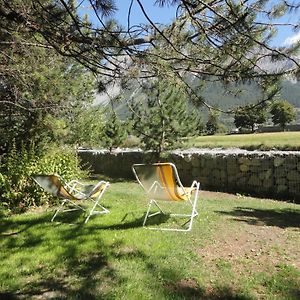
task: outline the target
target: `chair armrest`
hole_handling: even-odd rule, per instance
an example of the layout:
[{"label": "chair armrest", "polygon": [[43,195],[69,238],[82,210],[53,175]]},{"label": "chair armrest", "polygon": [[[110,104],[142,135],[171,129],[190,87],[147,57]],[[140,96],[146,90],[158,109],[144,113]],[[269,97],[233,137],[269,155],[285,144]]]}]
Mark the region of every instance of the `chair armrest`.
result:
[{"label": "chair armrest", "polygon": [[91,184],[86,184],[81,182],[77,180],[71,180],[71,181],[65,184],[65,185],[69,190],[70,193],[74,193],[78,195],[85,196],[85,194],[82,190],[83,188],[87,186],[91,186]]},{"label": "chair armrest", "polygon": [[195,180],[192,182],[192,183],[190,188],[193,189],[198,189],[199,191],[200,187],[200,182],[199,182]]}]

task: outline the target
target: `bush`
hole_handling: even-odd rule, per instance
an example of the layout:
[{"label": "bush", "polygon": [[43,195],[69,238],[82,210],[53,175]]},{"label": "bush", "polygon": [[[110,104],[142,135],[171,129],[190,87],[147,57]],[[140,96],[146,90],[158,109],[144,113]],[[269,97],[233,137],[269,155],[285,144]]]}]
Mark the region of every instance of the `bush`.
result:
[{"label": "bush", "polygon": [[35,173],[40,173],[47,174],[56,173],[68,180],[80,177],[85,174],[79,169],[79,160],[74,151],[67,148],[50,148],[41,156],[37,156],[33,145],[28,151],[23,147],[18,151],[14,145],[11,150],[1,159],[0,166],[0,199],[2,207],[14,212],[22,212],[30,207],[53,203],[54,198],[42,191],[32,180],[31,175]]},{"label": "bush", "polygon": [[122,147],[126,148],[130,148],[139,147],[141,146],[141,142],[139,138],[133,135],[129,135],[123,143],[122,142]]}]

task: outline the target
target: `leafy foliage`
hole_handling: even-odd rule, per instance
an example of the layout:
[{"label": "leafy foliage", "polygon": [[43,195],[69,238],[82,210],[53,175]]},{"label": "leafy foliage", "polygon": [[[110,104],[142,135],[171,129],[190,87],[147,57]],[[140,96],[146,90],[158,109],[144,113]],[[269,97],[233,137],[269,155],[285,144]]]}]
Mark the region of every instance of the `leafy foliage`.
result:
[{"label": "leafy foliage", "polygon": [[103,138],[102,143],[105,147],[109,148],[110,152],[113,148],[123,145],[122,144],[126,139],[128,135],[129,124],[127,124],[119,119],[119,118],[115,112],[114,111],[106,117],[108,117],[108,118],[104,126],[103,131]]},{"label": "leafy foliage", "polygon": [[67,140],[68,144],[72,144],[78,146],[89,147],[98,146],[102,143],[104,131],[105,120],[105,116],[103,108],[98,106],[99,107],[89,107],[85,109],[80,109],[73,111],[71,116],[68,120],[68,124],[69,132]]},{"label": "leafy foliage", "polygon": [[284,100],[279,100],[275,102],[274,102],[272,106],[270,111],[272,115],[272,120],[275,125],[279,125],[284,129],[286,125],[294,120],[296,116],[295,110],[293,106],[291,104]]},{"label": "leafy foliage", "polygon": [[[72,110],[91,102],[93,94],[93,77],[83,66],[66,57],[62,56],[50,46],[46,45],[40,33],[30,34],[26,25],[22,25],[2,19],[0,25],[3,29],[0,33],[0,58],[2,62],[0,76],[0,96],[1,100],[0,111],[0,133],[2,137],[0,144],[0,152],[5,153],[14,140],[18,149],[21,145],[29,147],[30,142],[35,142],[36,145],[64,139],[68,134],[67,129],[66,115],[70,115]],[[29,2],[21,3],[21,1],[14,0],[9,2],[6,9],[16,6],[28,13],[36,9]],[[41,5],[47,2],[49,1],[41,1]],[[0,8],[3,8],[1,3]]]},{"label": "leafy foliage", "polygon": [[188,107],[188,102],[186,96],[183,91],[165,82],[160,82],[156,81],[150,85],[144,87],[144,92],[146,96],[145,101],[139,101],[133,104],[135,114],[132,114],[133,124],[134,130],[144,144],[145,149],[152,150],[156,153],[158,158],[161,156],[162,152],[173,147],[177,142],[178,144],[180,138],[193,135],[197,132],[198,127],[200,123],[197,111],[193,109],[192,105]]},{"label": "leafy foliage", "polygon": [[48,149],[48,151],[41,156],[37,156],[36,151],[32,143],[28,151],[23,145],[19,151],[14,145],[7,154],[1,159],[0,166],[0,197],[1,205],[12,211],[17,212],[23,211],[33,206],[38,206],[44,204],[49,204],[53,202],[53,197],[46,194],[36,185],[30,177],[33,173],[51,174],[55,173],[59,174],[68,180],[80,177],[81,176],[86,173],[80,170],[78,157],[74,152],[67,148],[56,148]]},{"label": "leafy foliage", "polygon": [[208,119],[205,126],[206,132],[209,135],[214,135],[218,130],[220,126],[218,119],[219,118],[219,114],[216,112],[210,112]]},{"label": "leafy foliage", "polygon": [[[61,55],[74,58],[87,68],[107,77],[100,79],[106,81],[117,79],[147,78],[151,77],[168,76],[184,82],[188,91],[194,95],[195,89],[184,80],[188,74],[206,82],[217,81],[224,83],[234,82],[243,83],[253,79],[264,92],[261,101],[267,101],[278,92],[278,78],[285,74],[299,74],[299,64],[294,56],[299,49],[300,41],[289,47],[275,48],[272,43],[280,25],[294,29],[298,28],[297,11],[300,5],[291,0],[278,0],[229,1],[225,0],[213,1],[161,0],[153,2],[160,6],[177,5],[176,16],[171,24],[159,26],[149,18],[141,0],[135,1],[148,24],[130,24],[126,29],[115,20],[113,14],[118,9],[118,3],[113,0],[95,0],[79,1],[76,6],[74,1],[30,0],[26,1],[27,5],[18,0],[2,0],[0,4],[1,25],[10,35],[14,28],[19,28],[29,36],[37,38],[38,44],[53,48]],[[264,61],[288,62],[289,68],[281,66],[275,69],[264,68]],[[93,17],[93,25],[78,13],[79,9],[84,11],[87,3],[91,6],[89,12]],[[283,23],[281,18],[289,14],[295,17],[291,23]],[[132,3],[129,3],[128,16],[129,22]],[[198,101],[203,103],[207,100],[199,97]]]},{"label": "leafy foliage", "polygon": [[235,124],[237,128],[250,128],[253,133],[254,130],[255,125],[261,124],[265,122],[266,120],[266,112],[265,108],[261,106],[247,105],[242,107],[238,107],[235,112],[234,121]]}]

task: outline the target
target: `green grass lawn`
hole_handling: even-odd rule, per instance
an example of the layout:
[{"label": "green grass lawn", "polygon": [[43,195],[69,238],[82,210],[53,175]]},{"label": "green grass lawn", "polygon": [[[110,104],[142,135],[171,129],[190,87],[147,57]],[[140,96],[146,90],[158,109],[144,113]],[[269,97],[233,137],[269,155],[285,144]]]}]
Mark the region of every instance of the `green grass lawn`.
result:
[{"label": "green grass lawn", "polygon": [[[221,193],[201,192],[198,208],[199,214],[190,233],[153,231],[141,227],[143,217],[147,204],[138,185],[132,182],[114,182],[103,198],[103,204],[110,209],[110,214],[93,216],[87,224],[83,224],[84,214],[66,213],[57,217],[57,222],[49,222],[53,209],[30,212],[22,215],[6,217],[0,214],[0,299],[299,299],[300,257],[300,206],[295,204],[230,195]],[[162,220],[158,218],[153,221],[159,225],[176,225],[171,218]]]},{"label": "green grass lawn", "polygon": [[278,132],[274,133],[265,133],[243,134],[224,135],[202,136],[195,138],[186,139],[184,146],[187,148],[191,147],[208,148],[213,148],[220,147],[224,148],[237,147],[247,149],[256,149],[267,150],[275,148],[282,150],[300,150],[300,132]]}]

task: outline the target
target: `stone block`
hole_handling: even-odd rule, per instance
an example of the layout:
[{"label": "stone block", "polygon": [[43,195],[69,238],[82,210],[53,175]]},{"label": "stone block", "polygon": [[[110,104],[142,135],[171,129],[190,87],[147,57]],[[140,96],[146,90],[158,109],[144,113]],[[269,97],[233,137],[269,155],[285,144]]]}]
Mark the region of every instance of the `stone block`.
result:
[{"label": "stone block", "polygon": [[220,177],[222,181],[227,178],[227,172],[224,170],[220,170]]},{"label": "stone block", "polygon": [[251,165],[249,167],[249,171],[253,173],[260,173],[262,170],[261,166]]},{"label": "stone block", "polygon": [[288,187],[285,185],[278,185],[276,189],[277,193],[280,194],[287,191]]},{"label": "stone block", "polygon": [[272,170],[269,170],[261,172],[258,174],[258,176],[261,180],[270,179],[272,176]]},{"label": "stone block", "polygon": [[266,189],[270,189],[273,185],[273,181],[270,179],[264,179],[263,182],[263,187]]},{"label": "stone block", "polygon": [[200,176],[202,174],[201,169],[202,168],[197,168],[193,167],[192,172],[192,174],[193,178],[197,176]]},{"label": "stone block", "polygon": [[244,186],[248,185],[248,179],[246,177],[240,176],[236,179],[236,184],[239,188],[239,186],[245,187]]},{"label": "stone block", "polygon": [[216,169],[213,169],[211,173],[214,178],[216,179],[220,179],[220,170]]},{"label": "stone block", "polygon": [[250,159],[250,163],[249,161],[250,166],[258,166],[258,168],[261,164],[262,159],[254,158]]},{"label": "stone block", "polygon": [[256,176],[254,176],[252,175],[249,180],[248,183],[249,185],[253,186],[257,186],[257,187],[262,185],[262,181]]},{"label": "stone block", "polygon": [[232,169],[227,169],[227,175],[230,176],[236,176],[236,174],[240,172],[239,168],[230,168]]},{"label": "stone block", "polygon": [[298,182],[289,182],[288,185],[288,190],[291,194],[296,195],[300,195],[300,186]]},{"label": "stone block", "polygon": [[200,157],[192,157],[191,164],[193,167],[200,167],[201,166],[201,162],[199,158]]},{"label": "stone block", "polygon": [[275,182],[277,183],[275,184],[279,186],[280,185],[285,185],[285,187],[287,183],[287,179],[282,177],[283,178],[276,178]]},{"label": "stone block", "polygon": [[243,172],[247,172],[249,169],[249,165],[247,164],[241,164],[239,167],[240,171]]},{"label": "stone block", "polygon": [[185,155],[184,158],[185,162],[189,162],[187,163],[191,162],[192,158],[192,155]]},{"label": "stone block", "polygon": [[287,175],[288,176],[286,176],[289,181],[299,181],[300,176],[300,172],[299,172],[295,170],[292,170],[288,172]]},{"label": "stone block", "polygon": [[287,173],[287,170],[282,168],[279,168],[275,169],[274,173],[274,177],[277,178],[279,178],[286,177]]},{"label": "stone block", "polygon": [[286,169],[293,170],[297,168],[297,165],[298,161],[296,157],[286,157],[284,165]]},{"label": "stone block", "polygon": [[275,167],[277,167],[283,165],[285,161],[285,158],[281,157],[275,157],[273,163]]},{"label": "stone block", "polygon": [[250,159],[246,157],[242,156],[244,157],[239,157],[238,159],[238,163],[241,164],[245,164],[249,165],[250,163]]}]

